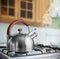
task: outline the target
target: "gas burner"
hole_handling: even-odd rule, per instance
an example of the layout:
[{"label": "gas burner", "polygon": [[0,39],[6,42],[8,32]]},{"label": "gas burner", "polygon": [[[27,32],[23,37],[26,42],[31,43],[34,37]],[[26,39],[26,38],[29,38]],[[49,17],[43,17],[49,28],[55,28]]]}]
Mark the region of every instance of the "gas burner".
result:
[{"label": "gas burner", "polygon": [[0,51],[7,55],[11,57],[20,56],[27,55],[28,52],[26,51],[21,52],[21,51],[16,52],[15,50],[15,52],[11,51],[7,51],[7,49],[3,49]]},{"label": "gas burner", "polygon": [[49,45],[38,44],[36,45],[35,46],[35,50],[39,50],[40,51],[44,54],[45,53],[49,53],[60,52],[60,48],[54,47],[49,46]]},{"label": "gas burner", "polygon": [[5,50],[7,49],[2,49],[1,52],[11,57],[18,57],[25,56],[38,55],[44,53],[42,51],[38,50],[26,51],[14,51],[16,52],[9,51]]}]

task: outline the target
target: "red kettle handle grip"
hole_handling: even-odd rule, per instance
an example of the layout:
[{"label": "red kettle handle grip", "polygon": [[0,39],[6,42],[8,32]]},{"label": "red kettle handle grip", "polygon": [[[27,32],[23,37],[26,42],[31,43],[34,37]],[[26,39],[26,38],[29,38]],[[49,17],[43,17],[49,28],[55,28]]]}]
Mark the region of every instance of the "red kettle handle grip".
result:
[{"label": "red kettle handle grip", "polygon": [[9,35],[10,37],[11,33],[10,35],[11,29],[13,26],[14,25],[17,23],[19,23],[19,22],[24,24],[24,25],[28,26],[29,25],[24,22],[20,20],[24,20],[23,19],[19,19],[17,20],[12,21],[8,27],[7,31],[7,35]]}]

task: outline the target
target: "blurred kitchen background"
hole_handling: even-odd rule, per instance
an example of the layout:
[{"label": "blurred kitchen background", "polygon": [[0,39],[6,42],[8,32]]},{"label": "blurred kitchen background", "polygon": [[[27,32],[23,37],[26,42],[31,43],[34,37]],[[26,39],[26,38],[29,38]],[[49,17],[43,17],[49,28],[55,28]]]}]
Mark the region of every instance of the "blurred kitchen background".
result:
[{"label": "blurred kitchen background", "polygon": [[[50,0],[50,1],[49,5],[50,3],[49,7],[50,9],[49,10],[51,17],[52,22],[50,24],[49,23],[47,27],[47,25],[43,26],[38,25],[40,26],[32,26],[30,23],[29,29],[30,27],[30,31],[34,31],[34,28],[38,29],[36,30],[38,35],[35,39],[34,37],[34,40],[35,44],[40,44],[49,45],[54,44],[56,46],[60,47],[60,0]],[[3,11],[5,9],[3,7],[5,7],[3,5],[4,1],[3,3],[4,0],[0,0],[0,40],[0,45],[6,45],[7,41],[7,29],[9,25],[11,22],[7,21],[2,19],[2,16],[4,18],[6,14],[5,15]],[[27,27],[24,25],[16,25],[12,28],[11,33],[13,34],[18,33],[17,29],[20,28],[21,28],[23,33],[28,33]],[[1,1],[2,1],[2,5],[1,5]],[[40,15],[39,13],[38,17]],[[24,17],[24,15],[22,15],[23,17]],[[6,19],[8,17],[7,15]],[[36,17],[35,21],[37,19]],[[40,0],[43,1],[44,1],[44,0]],[[13,11],[13,6],[12,9]],[[37,12],[36,9],[35,11]],[[22,18],[22,20],[23,19],[25,18]],[[2,8],[1,6],[2,6],[3,6]],[[4,15],[2,15],[3,13]],[[30,15],[29,17],[31,17]],[[17,19],[16,17],[15,19]],[[8,0],[6,0],[6,1],[7,1]],[[11,0],[9,0],[9,1],[10,1]],[[32,1],[33,0],[31,0],[31,1]],[[46,1],[48,0],[45,0]],[[36,2],[35,1],[35,3],[36,3]],[[38,3],[38,2],[37,1],[37,3]],[[8,7],[9,7],[9,6],[8,5]],[[41,7],[42,7],[42,6],[41,5]],[[35,7],[34,6],[34,8],[35,8]],[[6,9],[5,10],[6,12]],[[8,11],[9,11],[9,10],[8,9]],[[16,12],[16,11],[15,10],[15,12]],[[40,12],[41,12],[41,11],[40,10]],[[30,12],[30,14],[31,14],[31,13]],[[10,13],[10,15],[11,15],[11,14]],[[15,14],[15,16],[16,16],[16,15]],[[36,15],[35,14],[35,16],[36,16]],[[45,28],[45,26],[46,26],[46,27]],[[1,10],[2,10],[2,11],[1,11]],[[1,13],[2,12],[2,14]]]}]

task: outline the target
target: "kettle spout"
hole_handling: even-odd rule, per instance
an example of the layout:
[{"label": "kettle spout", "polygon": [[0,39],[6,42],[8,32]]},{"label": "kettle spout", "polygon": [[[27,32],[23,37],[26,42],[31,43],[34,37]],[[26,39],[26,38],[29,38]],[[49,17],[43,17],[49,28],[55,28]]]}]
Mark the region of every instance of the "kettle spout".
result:
[{"label": "kettle spout", "polygon": [[36,32],[36,28],[35,30],[29,33],[29,35],[33,40],[36,36],[37,37],[38,34]]}]

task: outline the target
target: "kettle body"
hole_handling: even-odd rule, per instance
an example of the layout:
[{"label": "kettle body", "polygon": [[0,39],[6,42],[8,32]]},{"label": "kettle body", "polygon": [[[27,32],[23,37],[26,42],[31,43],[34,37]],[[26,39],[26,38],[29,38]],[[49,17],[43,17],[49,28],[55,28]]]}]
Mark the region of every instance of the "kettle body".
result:
[{"label": "kettle body", "polygon": [[16,51],[14,52],[19,51],[23,51],[21,52],[25,51],[29,51],[33,50],[33,47],[34,43],[32,39],[26,34],[18,34],[9,39],[7,43],[7,47],[8,51]]}]

